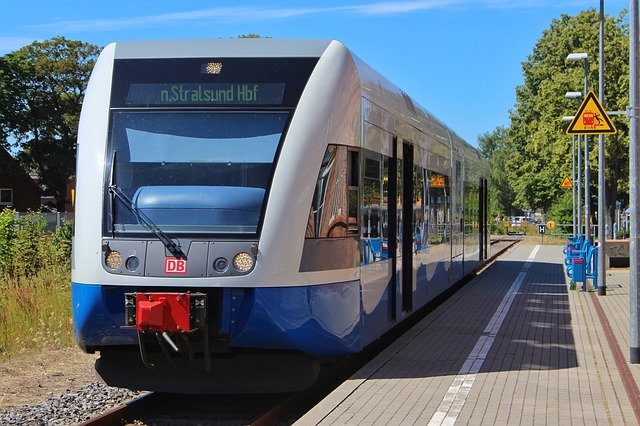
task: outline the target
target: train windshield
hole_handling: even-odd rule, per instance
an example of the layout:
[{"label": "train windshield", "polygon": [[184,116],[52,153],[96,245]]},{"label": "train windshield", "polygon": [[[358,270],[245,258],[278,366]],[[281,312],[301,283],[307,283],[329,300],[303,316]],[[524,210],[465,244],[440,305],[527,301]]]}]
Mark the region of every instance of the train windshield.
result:
[{"label": "train windshield", "polygon": [[110,154],[105,186],[115,188],[125,196],[121,199],[112,198],[107,202],[111,224],[107,227],[113,234],[129,234],[150,233],[145,219],[166,232],[174,234],[256,235],[274,167],[276,153],[289,116],[287,111],[228,111],[127,109],[112,111]]}]

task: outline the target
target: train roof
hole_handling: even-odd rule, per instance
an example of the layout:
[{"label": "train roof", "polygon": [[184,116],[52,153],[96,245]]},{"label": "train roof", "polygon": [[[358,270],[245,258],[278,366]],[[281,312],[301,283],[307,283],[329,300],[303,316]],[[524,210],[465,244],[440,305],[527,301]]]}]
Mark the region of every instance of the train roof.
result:
[{"label": "train roof", "polygon": [[145,41],[119,42],[115,43],[115,59],[178,58],[196,58],[200,57],[207,58],[270,57],[274,58],[281,57],[321,57],[333,40],[274,39],[262,38],[236,38],[234,39],[187,40]]},{"label": "train roof", "polygon": [[385,77],[361,59],[340,42],[335,40],[273,39],[267,38],[237,38],[231,39],[142,41],[120,42],[115,43],[115,59],[188,58],[207,57],[225,58],[262,57],[268,58],[289,57],[320,58],[332,44],[343,50],[353,61],[360,81],[362,96],[380,107],[401,118],[412,126],[462,155],[472,150],[478,155],[477,149],[466,142],[437,118]]}]

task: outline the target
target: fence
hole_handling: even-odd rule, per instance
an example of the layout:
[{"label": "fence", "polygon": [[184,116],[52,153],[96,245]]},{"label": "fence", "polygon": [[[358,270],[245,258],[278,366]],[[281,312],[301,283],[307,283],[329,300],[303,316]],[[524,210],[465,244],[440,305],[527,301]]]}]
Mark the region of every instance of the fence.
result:
[{"label": "fence", "polygon": [[[74,222],[74,212],[44,212],[40,213],[45,220],[46,224],[45,230],[49,232],[53,232],[60,227],[63,222]],[[17,219],[30,213],[16,213],[15,215]]]}]

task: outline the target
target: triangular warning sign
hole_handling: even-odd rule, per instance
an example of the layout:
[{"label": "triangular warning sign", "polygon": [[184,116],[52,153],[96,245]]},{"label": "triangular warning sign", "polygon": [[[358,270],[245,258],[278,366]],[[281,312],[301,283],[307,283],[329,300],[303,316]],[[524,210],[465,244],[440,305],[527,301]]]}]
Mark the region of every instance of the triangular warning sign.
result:
[{"label": "triangular warning sign", "polygon": [[568,176],[565,176],[560,185],[560,188],[565,189],[570,189],[573,187],[571,179],[570,180]]},{"label": "triangular warning sign", "polygon": [[616,134],[617,130],[604,110],[598,99],[594,93],[590,91],[580,106],[576,115],[566,131],[567,134]]}]

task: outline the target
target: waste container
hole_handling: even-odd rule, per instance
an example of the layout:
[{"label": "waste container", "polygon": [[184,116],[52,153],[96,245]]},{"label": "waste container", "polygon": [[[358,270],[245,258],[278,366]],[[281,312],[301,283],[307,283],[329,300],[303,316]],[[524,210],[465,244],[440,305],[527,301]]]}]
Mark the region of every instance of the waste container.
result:
[{"label": "waste container", "polygon": [[584,283],[586,279],[586,274],[584,254],[579,256],[571,259],[572,267],[573,265],[572,272],[572,278],[574,282],[580,282]]}]

